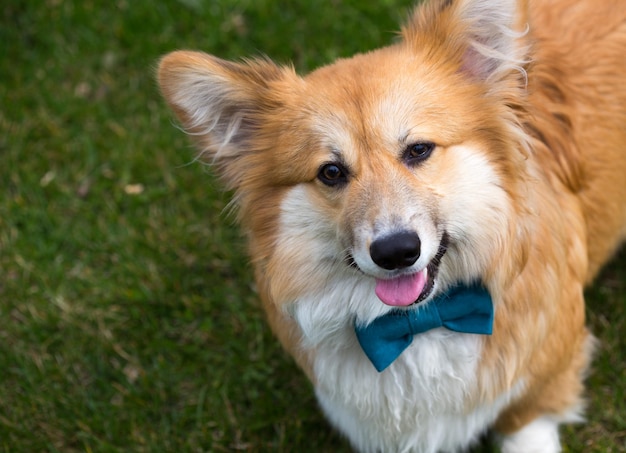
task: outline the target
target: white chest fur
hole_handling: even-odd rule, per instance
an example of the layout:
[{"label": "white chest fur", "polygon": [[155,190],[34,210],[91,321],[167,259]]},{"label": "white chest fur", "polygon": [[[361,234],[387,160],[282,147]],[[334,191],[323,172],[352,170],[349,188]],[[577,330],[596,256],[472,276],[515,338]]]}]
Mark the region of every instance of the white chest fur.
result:
[{"label": "white chest fur", "polygon": [[440,331],[423,334],[424,338],[415,341],[390,368],[381,373],[376,372],[371,364],[362,357],[357,345],[350,345],[342,350],[336,347],[320,347],[315,365],[315,372],[318,382],[316,393],[320,404],[330,421],[346,435],[357,449],[364,452],[420,452],[457,451],[460,446],[467,446],[491,425],[502,408],[509,400],[510,395],[504,395],[491,404],[474,407],[464,407],[476,391],[476,369],[479,341],[468,336]]},{"label": "white chest fur", "polygon": [[[416,336],[407,350],[385,371],[378,373],[360,349],[351,323],[346,323],[346,303],[332,306],[301,299],[294,310],[294,314],[305,335],[305,346],[316,349],[314,368],[318,400],[328,419],[349,438],[354,447],[363,452],[421,452],[458,451],[460,447],[466,447],[489,427],[502,409],[519,392],[515,391],[504,394],[489,404],[475,404],[479,390],[476,377],[481,355],[482,337],[470,334],[459,334],[443,329],[436,329]],[[365,290],[360,303],[368,297]]]}]

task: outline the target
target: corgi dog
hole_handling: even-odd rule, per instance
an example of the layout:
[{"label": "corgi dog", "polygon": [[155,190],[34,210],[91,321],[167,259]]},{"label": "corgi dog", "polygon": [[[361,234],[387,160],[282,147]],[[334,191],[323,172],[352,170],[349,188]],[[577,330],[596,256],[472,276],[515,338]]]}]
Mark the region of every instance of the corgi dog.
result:
[{"label": "corgi dog", "polygon": [[560,452],[558,424],[582,420],[584,383],[595,341],[585,325],[583,290],[626,237],[626,9],[609,0],[432,0],[417,7],[395,44],[337,61],[303,76],[263,58],[232,63],[197,51],[175,51],[160,60],[158,79],[163,95],[207,161],[212,163],[233,196],[254,269],[257,287],[272,330],[313,383],[319,404],[330,422],[360,452],[455,452],[469,447],[486,432],[494,432],[504,453]]}]

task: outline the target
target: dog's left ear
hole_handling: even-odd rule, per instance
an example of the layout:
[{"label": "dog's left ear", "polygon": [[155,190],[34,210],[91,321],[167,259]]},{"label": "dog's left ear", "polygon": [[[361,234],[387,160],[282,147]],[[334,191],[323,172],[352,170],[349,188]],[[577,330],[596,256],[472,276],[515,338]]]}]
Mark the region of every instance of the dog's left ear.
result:
[{"label": "dog's left ear", "polygon": [[493,86],[494,82],[508,78],[514,72],[516,77],[524,74],[527,49],[523,39],[527,31],[527,0],[432,0],[416,9],[413,19],[403,31],[406,41],[419,48],[425,48],[437,51],[443,50],[447,53],[441,57],[456,60],[459,71],[479,81],[483,81]]},{"label": "dog's left ear", "polygon": [[248,170],[264,159],[260,150],[271,145],[271,137],[265,137],[263,124],[273,117],[277,116],[285,97],[284,92],[290,81],[297,78],[291,68],[277,66],[269,60],[261,59],[238,63],[223,60],[201,52],[185,51],[176,51],[165,56],[160,62],[158,70],[158,81],[163,95],[187,132],[192,136],[201,152],[201,158],[215,166],[218,174],[229,189],[239,189],[249,175]]}]

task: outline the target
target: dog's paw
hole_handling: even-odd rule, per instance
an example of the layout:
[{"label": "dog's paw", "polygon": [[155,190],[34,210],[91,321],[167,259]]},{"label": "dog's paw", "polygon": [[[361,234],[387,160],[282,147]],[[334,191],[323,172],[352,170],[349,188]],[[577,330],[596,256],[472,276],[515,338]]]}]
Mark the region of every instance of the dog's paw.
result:
[{"label": "dog's paw", "polygon": [[542,417],[535,420],[518,431],[514,433],[507,435],[502,438],[501,449],[502,453],[557,453],[561,451],[558,430],[558,422],[548,417]]}]

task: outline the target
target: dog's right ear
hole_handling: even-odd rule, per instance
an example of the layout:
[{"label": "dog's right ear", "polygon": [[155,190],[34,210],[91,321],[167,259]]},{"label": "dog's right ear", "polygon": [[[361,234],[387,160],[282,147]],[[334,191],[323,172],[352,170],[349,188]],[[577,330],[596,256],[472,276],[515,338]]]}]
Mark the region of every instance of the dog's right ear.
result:
[{"label": "dog's right ear", "polygon": [[292,69],[278,66],[268,60],[261,59],[240,63],[229,62],[201,52],[177,51],[163,57],[158,68],[158,81],[163,95],[185,129],[195,140],[202,153],[201,158],[215,165],[229,188],[238,188],[245,177],[245,167],[251,165],[263,144],[262,122],[278,110],[283,100],[280,94],[281,80],[296,77]]},{"label": "dog's right ear", "polygon": [[444,58],[448,61],[455,61],[459,67],[459,72],[468,76],[477,81],[487,82],[489,87],[498,89],[503,81],[505,86],[512,79],[522,85],[526,83],[524,66],[528,63],[526,54],[528,50],[524,37],[527,31],[527,0],[431,0],[416,8],[412,19],[404,29],[405,39],[416,48],[432,49],[433,54],[442,50],[447,51]]}]

